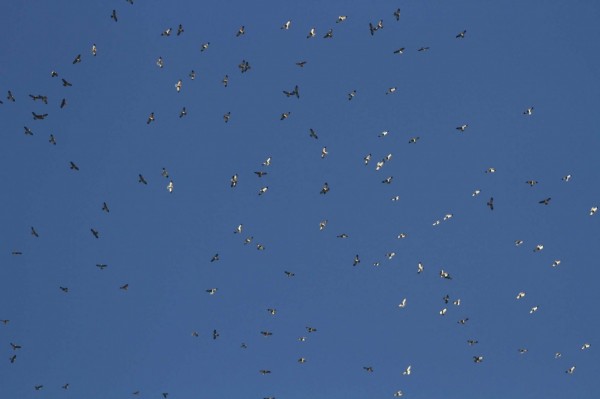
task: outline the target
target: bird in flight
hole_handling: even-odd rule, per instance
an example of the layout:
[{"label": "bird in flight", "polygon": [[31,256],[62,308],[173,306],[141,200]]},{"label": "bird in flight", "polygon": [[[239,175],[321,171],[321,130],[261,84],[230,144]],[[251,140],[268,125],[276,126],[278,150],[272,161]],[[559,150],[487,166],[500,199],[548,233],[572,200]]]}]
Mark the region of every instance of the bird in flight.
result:
[{"label": "bird in flight", "polygon": [[461,38],[461,39],[465,37],[467,31],[465,30],[461,31],[463,32],[459,32],[456,36],[456,38]]},{"label": "bird in flight", "polygon": [[155,120],[154,112],[151,112],[149,116],[148,115],[147,124],[149,124]]},{"label": "bird in flight", "polygon": [[487,201],[487,205],[493,212],[494,208],[494,198],[492,197],[491,196],[488,202]]},{"label": "bird in flight", "polygon": [[37,232],[33,226],[31,226],[31,233],[34,237],[38,238],[39,236]]},{"label": "bird in flight", "polygon": [[236,37],[238,37],[245,34],[245,26],[241,26],[238,30],[236,34]]},{"label": "bird in flight", "polygon": [[551,198],[549,197],[547,198],[546,198],[538,202],[539,204],[548,205],[550,202]]},{"label": "bird in flight", "polygon": [[290,91],[288,91],[284,90],[283,92],[288,98],[292,96],[297,96],[295,97],[299,99],[299,90],[298,85],[295,85],[294,89]]},{"label": "bird in flight", "polygon": [[117,15],[116,10],[113,9],[110,17],[116,22],[118,22],[118,18]]},{"label": "bird in flight", "polygon": [[43,114],[37,114],[34,112],[32,112],[33,118],[35,120],[41,120],[45,119],[48,115],[47,113]]},{"label": "bird in flight", "polygon": [[405,47],[400,47],[402,48],[399,48],[392,53],[396,54],[403,54],[403,53],[405,49]]},{"label": "bird in flight", "polygon": [[72,64],[80,63],[81,61],[81,54],[78,54],[73,61]]},{"label": "bird in flight", "polygon": [[534,108],[533,106],[528,108],[523,112],[523,114],[528,116],[532,115]]},{"label": "bird in flight", "polygon": [[326,34],[325,34],[323,38],[332,38],[333,36],[333,29],[329,29]]},{"label": "bird in flight", "polygon": [[282,25],[280,29],[284,30],[288,30],[289,29],[291,24],[291,20],[286,21],[283,25]]},{"label": "bird in flight", "polygon": [[184,32],[184,28],[183,28],[182,24],[180,24],[178,25],[177,36],[179,36]]},{"label": "bird in flight", "polygon": [[145,179],[142,174],[139,174],[138,182],[146,185],[148,184],[146,180]]},{"label": "bird in flight", "polygon": [[93,228],[90,229],[90,230],[94,237],[97,239],[99,238],[99,232]]},{"label": "bird in flight", "polygon": [[72,84],[63,78],[62,81],[62,83],[64,87],[68,87],[72,86]]},{"label": "bird in flight", "polygon": [[399,21],[401,13],[401,12],[400,8],[397,8],[394,12],[393,14],[396,19],[396,21]]},{"label": "bird in flight", "polygon": [[72,170],[79,171],[79,168],[74,162],[70,161],[70,169]]}]

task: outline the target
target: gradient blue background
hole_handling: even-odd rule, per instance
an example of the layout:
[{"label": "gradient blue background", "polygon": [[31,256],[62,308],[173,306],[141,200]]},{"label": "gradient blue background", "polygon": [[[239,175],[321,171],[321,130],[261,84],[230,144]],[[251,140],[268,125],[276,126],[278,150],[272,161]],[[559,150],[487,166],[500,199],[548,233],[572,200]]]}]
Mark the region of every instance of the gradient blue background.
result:
[{"label": "gradient blue background", "polygon": [[[226,398],[388,398],[401,389],[407,398],[595,398],[600,390],[597,343],[600,327],[597,303],[600,215],[589,216],[589,209],[600,204],[598,109],[600,88],[600,4],[592,1],[399,1],[148,1],[77,2],[36,0],[3,4],[0,68],[0,182],[0,318],[11,322],[0,326],[0,398],[126,398],[139,389],[141,398],[221,397]],[[176,187],[170,195],[160,171],[166,166]],[[367,25],[382,20],[385,26],[371,37]],[[390,152],[394,157],[378,172],[374,164]],[[27,94],[46,94],[50,103],[33,102]],[[252,68],[242,75],[236,66],[245,58]],[[31,120],[31,111],[50,114],[44,121]],[[283,96],[297,84],[301,99]],[[435,227],[431,224],[449,212],[455,216]],[[237,172],[239,185],[230,189],[229,178]],[[441,268],[451,273],[452,281],[439,278]],[[391,14],[398,6],[403,11],[398,23]],[[319,195],[323,182],[329,182],[330,193]],[[492,195],[496,206],[492,213],[485,204]],[[159,35],[167,27],[175,29],[170,38]],[[462,305],[443,304],[445,294]],[[147,186],[137,183],[139,172],[149,181]],[[179,37],[174,34],[180,22],[186,31]],[[319,140],[309,138],[309,127],[318,132]],[[184,82],[180,94],[173,87],[180,78]],[[417,262],[424,262],[425,272],[417,275]],[[366,167],[362,158],[370,152],[373,160]],[[465,123],[470,126],[463,134],[454,128]],[[536,107],[532,116],[522,115],[530,105]],[[69,169],[69,160],[80,166],[78,173]],[[16,102],[6,100],[7,89],[14,93]],[[89,53],[93,42],[99,50],[95,58]],[[360,254],[360,266],[351,267],[355,255]],[[349,16],[343,24],[334,23],[339,15]],[[50,133],[56,137],[57,146],[47,143]],[[319,221],[326,219],[329,225],[319,232]],[[24,347],[14,353],[10,341]],[[552,196],[548,207],[537,202]],[[234,36],[242,24],[247,34]],[[306,40],[312,26],[318,35]],[[245,232],[232,234],[241,222]],[[109,19],[114,7],[119,22]],[[260,180],[253,171],[268,171]],[[150,111],[156,122],[145,124]],[[290,18],[290,30],[279,29]],[[322,38],[333,27],[333,39]],[[177,117],[184,105],[189,115]],[[380,181],[394,175],[390,186]],[[61,77],[74,84],[63,88]],[[104,200],[111,213],[100,211]],[[154,63],[162,55],[164,69]],[[319,158],[324,145],[330,155]],[[229,88],[220,83],[229,74]],[[401,373],[412,364],[410,377]],[[465,39],[454,37],[466,28]],[[407,297],[406,309],[396,306]],[[35,134],[23,135],[23,125]],[[71,64],[78,53],[83,62]],[[269,156],[272,166],[260,165]],[[517,302],[519,290],[528,294]]]}]

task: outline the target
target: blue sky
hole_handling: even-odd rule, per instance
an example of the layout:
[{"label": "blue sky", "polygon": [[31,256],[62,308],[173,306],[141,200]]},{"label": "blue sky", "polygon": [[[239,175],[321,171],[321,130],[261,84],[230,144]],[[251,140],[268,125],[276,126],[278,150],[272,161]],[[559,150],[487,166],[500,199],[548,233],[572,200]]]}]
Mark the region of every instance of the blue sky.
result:
[{"label": "blue sky", "polygon": [[[0,396],[26,398],[115,397],[184,398],[195,396],[261,398],[390,398],[399,390],[408,398],[454,397],[459,398],[592,398],[599,391],[597,343],[600,327],[596,302],[600,233],[598,214],[590,216],[590,209],[600,205],[597,117],[600,61],[597,23],[600,7],[592,1],[487,3],[473,1],[371,2],[344,1],[216,2],[169,1],[49,2],[7,3],[0,18],[4,27],[0,48],[1,189],[0,258],[0,320],[11,320],[0,326]],[[382,19],[384,27],[370,36],[368,25]],[[237,65],[245,59],[252,67],[242,75]],[[300,98],[284,96],[298,84]],[[31,112],[49,114],[44,120],[32,120]],[[378,172],[375,163],[393,154]],[[47,105],[29,95],[47,95]],[[229,187],[233,174],[239,175],[236,188]],[[326,181],[331,191],[319,194]],[[444,269],[453,279],[439,278]],[[494,211],[485,204],[494,197]],[[137,183],[141,173],[149,184]],[[115,8],[119,22],[109,17]],[[156,121],[145,123],[152,111]],[[333,38],[322,38],[332,28]]]}]

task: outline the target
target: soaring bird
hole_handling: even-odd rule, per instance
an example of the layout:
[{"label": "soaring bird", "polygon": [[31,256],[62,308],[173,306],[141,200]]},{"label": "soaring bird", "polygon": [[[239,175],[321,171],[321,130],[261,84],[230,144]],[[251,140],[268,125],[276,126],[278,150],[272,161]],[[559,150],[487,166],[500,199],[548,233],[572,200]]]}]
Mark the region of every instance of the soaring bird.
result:
[{"label": "soaring bird", "polygon": [[309,130],[309,136],[315,139],[318,139],[318,136],[315,130],[311,128]]},{"label": "soaring bird", "polygon": [[172,29],[173,28],[168,28],[164,30],[161,34],[161,36],[166,36],[166,37],[170,36]]},{"label": "soaring bird", "polygon": [[295,275],[295,273],[288,271],[284,271],[284,274],[288,277],[294,277]]},{"label": "soaring bird", "polygon": [[288,30],[289,29],[291,24],[291,20],[289,20],[285,22],[281,27],[281,29],[286,30]]},{"label": "soaring bird", "polygon": [[72,86],[72,84],[63,78],[62,81],[62,83],[64,87],[68,87]]},{"label": "soaring bird", "polygon": [[214,262],[219,260],[219,254],[217,253],[211,258],[210,262]]},{"label": "soaring bird", "polygon": [[311,28],[307,36],[307,39],[314,37],[316,33],[315,28]]},{"label": "soaring bird", "polygon": [[79,171],[79,168],[74,162],[70,161],[70,169],[72,170]]},{"label": "soaring bird", "polygon": [[320,192],[320,194],[327,194],[330,190],[329,186],[327,182],[325,182]]},{"label": "soaring bird", "polygon": [[368,372],[373,372],[373,367],[369,366],[363,366],[363,369]]},{"label": "soaring bird", "polygon": [[138,178],[138,182],[143,184],[146,185],[148,184],[146,180],[141,173],[140,175],[139,173]]},{"label": "soaring bird", "polygon": [[37,232],[33,226],[31,226],[31,233],[34,237],[38,238],[39,236]]},{"label": "soaring bird", "polygon": [[539,204],[548,205],[551,199],[549,196],[548,198],[546,198],[538,202]]},{"label": "soaring bird", "polygon": [[184,31],[184,29],[181,23],[180,25],[179,23],[177,31],[177,36],[180,36]]},{"label": "soaring bird", "polygon": [[473,359],[475,363],[481,363],[483,360],[483,356],[473,356]]},{"label": "soaring bird", "polygon": [[342,15],[340,17],[339,15],[336,21],[336,23],[340,23],[346,21],[347,17],[348,16]]},{"label": "soaring bird", "polygon": [[187,111],[185,105],[181,110],[179,114],[179,118],[181,118],[187,115]]},{"label": "soaring bird", "polygon": [[95,43],[93,43],[91,48],[91,52],[93,56],[96,56],[97,52],[97,47]]},{"label": "soaring bird", "polygon": [[538,181],[534,180],[529,180],[525,182],[527,184],[531,186],[532,187],[537,184],[538,184]]},{"label": "soaring bird", "polygon": [[213,340],[216,340],[220,335],[216,329],[213,329],[213,333],[212,334]]},{"label": "soaring bird", "polygon": [[110,17],[116,22],[118,22],[118,20],[116,10],[113,9]]},{"label": "soaring bird", "polygon": [[400,8],[397,8],[394,12],[393,14],[396,19],[396,21],[399,21],[401,12]]},{"label": "soaring bird", "polygon": [[97,239],[99,238],[99,232],[93,228],[90,229],[90,230],[94,237]]},{"label": "soaring bird", "polygon": [[284,120],[288,118],[290,116],[291,112],[292,111],[287,111],[289,112],[282,113],[280,117],[280,120]]},{"label": "soaring bird", "polygon": [[224,122],[227,123],[229,122],[231,114],[231,112],[227,112],[227,113],[223,115]]},{"label": "soaring bird", "polygon": [[41,120],[45,119],[48,115],[47,113],[43,114],[37,114],[34,112],[32,112],[33,118],[35,120]]},{"label": "soaring bird", "polygon": [[234,188],[235,187],[237,186],[238,180],[238,176],[239,175],[235,174],[231,177],[230,182],[230,187]]},{"label": "soaring bird", "polygon": [[7,95],[7,100],[14,102],[16,101],[14,96],[12,92],[10,91],[12,90],[8,90]]},{"label": "soaring bird", "polygon": [[194,80],[196,76],[196,72],[193,70],[192,69],[188,75],[191,80]]},{"label": "soaring bird", "polygon": [[492,196],[487,203],[487,205],[490,209],[491,210],[493,211],[494,209],[494,200]]},{"label": "soaring bird", "polygon": [[164,62],[162,58],[162,57],[159,56],[159,57],[156,62],[156,64],[159,68],[163,68],[164,64]]},{"label": "soaring bird", "polygon": [[523,114],[528,116],[532,115],[534,108],[533,106],[528,108],[523,112]]},{"label": "soaring bird", "polygon": [[217,291],[219,289],[215,288],[212,288],[204,290],[210,295],[214,295]]},{"label": "soaring bird", "polygon": [[72,64],[80,63],[81,61],[81,54],[78,54],[73,61]]},{"label": "soaring bird", "polygon": [[459,32],[456,36],[456,38],[462,38],[460,39],[464,38],[467,31],[465,30],[461,31],[463,32]]},{"label": "soaring bird", "polygon": [[147,124],[149,124],[155,120],[154,112],[151,112],[149,116],[148,115]]},{"label": "soaring bird", "polygon": [[64,97],[61,101],[60,106],[61,109],[65,107],[67,104],[67,102],[65,98]]},{"label": "soaring bird", "polygon": [[405,47],[400,47],[402,48],[399,48],[392,53],[396,54],[403,54],[403,53],[405,49]]},{"label": "soaring bird", "polygon": [[356,95],[356,90],[351,91],[353,92],[348,93],[348,99],[349,101],[353,99]]},{"label": "soaring bird", "polygon": [[323,38],[332,38],[333,36],[333,29],[329,29],[326,34],[325,34]]},{"label": "soaring bird", "polygon": [[565,373],[569,374],[573,374],[575,370],[575,366],[572,366],[566,370]]},{"label": "soaring bird", "polygon": [[462,132],[463,132],[468,128],[468,124],[465,124],[461,125],[457,127],[456,126],[456,130],[458,130]]},{"label": "soaring bird", "polygon": [[407,376],[411,374],[412,370],[412,366],[410,364],[403,372],[402,374]]},{"label": "soaring bird", "polygon": [[24,129],[24,134],[27,135],[33,135],[33,131],[29,128],[25,126]]},{"label": "soaring bird", "polygon": [[225,75],[222,81],[222,83],[224,86],[225,87],[229,86],[228,85],[229,80],[228,75]]},{"label": "soaring bird", "polygon": [[295,64],[300,67],[302,68],[307,62],[305,61],[298,61],[300,62],[296,62]]},{"label": "soaring bird", "polygon": [[360,258],[358,254],[354,257],[353,264],[353,266],[357,266],[360,262]]},{"label": "soaring bird", "polygon": [[236,34],[236,37],[238,37],[245,34],[245,26],[241,26],[238,30]]},{"label": "soaring bird", "polygon": [[103,270],[108,266],[105,264],[96,264],[96,268],[97,267],[101,270]]}]

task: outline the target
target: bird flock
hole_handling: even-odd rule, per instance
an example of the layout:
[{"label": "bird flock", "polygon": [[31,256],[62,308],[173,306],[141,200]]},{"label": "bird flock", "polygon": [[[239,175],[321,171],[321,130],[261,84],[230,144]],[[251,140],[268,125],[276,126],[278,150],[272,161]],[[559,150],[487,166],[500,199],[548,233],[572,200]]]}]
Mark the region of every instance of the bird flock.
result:
[{"label": "bird flock", "polygon": [[[59,219],[40,217],[33,210],[14,215],[2,229],[3,279],[24,284],[19,267],[34,275],[42,258],[47,269],[57,262],[45,239],[77,254],[77,267],[34,283],[42,291],[24,290],[31,303],[4,298],[0,310],[0,352],[6,360],[0,370],[7,384],[28,383],[10,392],[48,392],[50,398],[66,391],[93,398],[78,377],[38,371],[28,351],[52,342],[28,342],[28,306],[46,300],[56,315],[98,300],[141,312],[150,287],[176,292],[178,314],[169,314],[169,326],[154,326],[182,346],[182,357],[201,347],[198,358],[212,357],[249,366],[248,379],[264,398],[327,396],[318,389],[297,396],[311,367],[327,375],[333,358],[347,380],[366,388],[378,373],[385,375],[385,389],[364,390],[364,397],[418,397],[414,379],[436,380],[434,363],[457,363],[468,375],[477,375],[489,365],[531,357],[555,370],[547,379],[573,378],[592,351],[594,336],[540,345],[530,336],[553,324],[535,319],[552,310],[543,283],[519,275],[521,268],[537,269],[523,274],[553,281],[551,285],[565,291],[577,289],[556,275],[574,267],[570,248],[546,243],[544,229],[554,228],[542,220],[567,212],[574,224],[598,240],[598,202],[569,202],[569,190],[583,190],[573,169],[526,174],[518,170],[519,155],[487,153],[489,161],[473,155],[489,128],[482,119],[463,112],[445,126],[430,128],[435,112],[410,129],[392,113],[410,108],[411,99],[402,97],[409,76],[396,77],[374,88],[365,81],[380,82],[381,63],[400,69],[403,62],[424,62],[437,51],[468,53],[476,32],[459,25],[448,36],[417,45],[398,32],[415,15],[392,5],[375,18],[358,14],[330,14],[327,24],[313,24],[304,16],[258,23],[252,15],[209,33],[193,22],[174,21],[152,29],[156,52],[142,55],[143,73],[161,83],[147,83],[160,94],[152,96],[129,81],[126,88],[112,87],[114,99],[140,89],[140,99],[117,117],[107,144],[72,130],[80,120],[76,112],[105,113],[89,85],[104,57],[117,57],[101,31],[59,65],[37,61],[47,71],[42,90],[30,92],[22,82],[7,82],[0,113],[19,126],[8,151],[52,159],[46,174],[58,174],[69,199],[58,198]],[[132,46],[121,27],[147,18],[145,1],[116,1],[95,22],[121,39],[118,45],[126,49]],[[105,397],[188,397],[166,377],[155,376],[163,388],[145,387],[131,377],[127,391],[104,386]],[[545,110],[527,104],[529,98],[506,107],[520,134],[531,134]],[[366,41],[368,57],[339,63],[351,73],[328,71],[333,56],[348,57],[346,36]],[[433,336],[443,348],[425,341],[393,343],[392,332],[403,333],[419,323],[427,329],[409,334],[414,339]],[[101,164],[101,150],[120,156],[118,176]],[[510,264],[506,272],[486,266],[486,251]],[[496,336],[512,330],[529,330],[515,337],[511,346]],[[502,314],[509,327],[491,327],[491,313]],[[347,392],[333,381],[334,389],[312,374],[324,392]],[[94,323],[106,324],[111,318],[94,306]],[[141,251],[147,266],[124,267]],[[435,348],[420,357],[407,347],[431,345]],[[285,49],[257,39],[267,34],[286,44]],[[141,337],[142,352],[153,352],[151,340]],[[515,225],[512,213],[534,215]],[[372,324],[349,333],[354,320]],[[307,48],[318,40],[327,45],[316,51]],[[103,123],[112,116],[104,115],[86,123]],[[16,369],[32,378],[11,378]],[[20,177],[35,180],[29,167]],[[19,192],[14,194],[24,201],[30,194]],[[124,334],[115,340],[136,341]],[[371,340],[386,347],[375,349]]]}]

